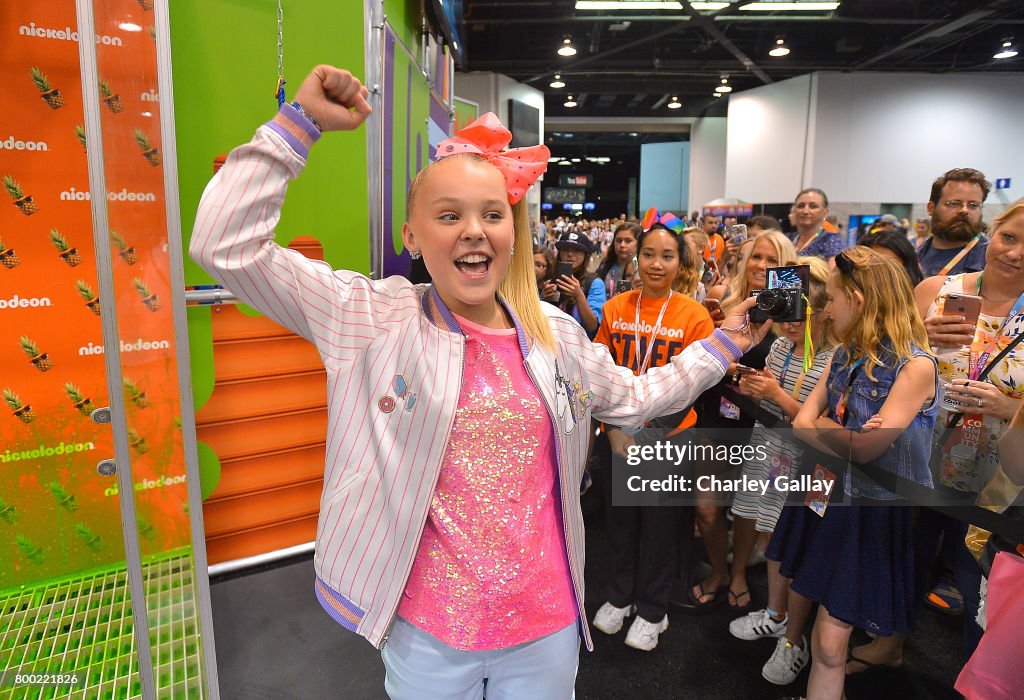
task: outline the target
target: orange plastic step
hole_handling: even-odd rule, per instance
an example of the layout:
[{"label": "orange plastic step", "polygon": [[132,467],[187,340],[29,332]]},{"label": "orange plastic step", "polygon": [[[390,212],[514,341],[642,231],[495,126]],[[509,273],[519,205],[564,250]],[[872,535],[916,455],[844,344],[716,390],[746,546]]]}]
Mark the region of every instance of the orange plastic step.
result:
[{"label": "orange plastic step", "polygon": [[215,381],[230,381],[284,373],[291,374],[312,371],[322,368],[322,362],[315,348],[301,337],[293,336],[271,339],[261,338],[215,343],[214,351],[215,361]]},{"label": "orange plastic step", "polygon": [[203,504],[204,523],[208,537],[238,532],[243,530],[270,525],[276,522],[317,515],[319,508],[319,500],[322,489],[322,479],[311,481],[225,499],[210,498]]},{"label": "orange plastic step", "polygon": [[281,450],[285,448],[324,443],[327,427],[327,414],[325,410],[314,409],[289,412],[274,416],[250,418],[225,422],[204,426],[202,430],[197,432],[199,439],[211,447],[218,455],[222,461],[247,456],[257,456],[263,453]]},{"label": "orange plastic step", "polygon": [[210,565],[265,553],[314,541],[316,533],[317,517],[311,516],[278,523],[273,525],[215,537],[207,537],[207,557]]},{"label": "orange plastic step", "polygon": [[221,498],[242,495],[248,492],[253,492],[280,487],[292,483],[322,478],[324,470],[325,446],[322,442],[318,444],[263,454],[258,456],[222,462],[220,481],[210,498]]},{"label": "orange plastic step", "polygon": [[197,417],[197,426],[201,427],[227,420],[234,420],[252,416],[264,416],[284,411],[311,409],[326,409],[326,372],[322,369],[292,374],[281,374],[219,383],[214,393]]}]

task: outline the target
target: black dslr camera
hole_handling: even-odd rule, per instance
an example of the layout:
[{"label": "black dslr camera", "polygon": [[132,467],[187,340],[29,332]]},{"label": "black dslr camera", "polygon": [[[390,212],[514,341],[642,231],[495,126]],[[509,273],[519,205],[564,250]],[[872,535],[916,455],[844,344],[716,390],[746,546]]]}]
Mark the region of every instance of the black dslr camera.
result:
[{"label": "black dslr camera", "polygon": [[750,294],[756,298],[756,304],[748,313],[750,322],[759,324],[771,319],[777,323],[788,322],[803,322],[806,318],[806,306],[805,297],[808,292],[809,266],[798,265],[767,269],[768,289],[755,290]]}]

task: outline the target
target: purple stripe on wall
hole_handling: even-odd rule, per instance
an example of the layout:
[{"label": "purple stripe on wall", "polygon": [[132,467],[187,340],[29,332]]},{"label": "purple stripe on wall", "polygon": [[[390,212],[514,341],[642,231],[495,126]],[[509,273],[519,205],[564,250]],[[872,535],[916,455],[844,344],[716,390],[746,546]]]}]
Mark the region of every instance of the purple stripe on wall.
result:
[{"label": "purple stripe on wall", "polygon": [[393,169],[394,139],[393,135],[395,106],[394,101],[395,39],[390,30],[385,30],[383,80],[383,102],[382,125],[383,135],[382,164],[383,191],[382,244],[382,264],[384,277],[396,274],[408,274],[409,262],[407,255],[403,253],[405,260],[401,261],[405,265],[400,265],[398,256],[394,252],[391,242],[394,223],[393,219],[394,175]]}]

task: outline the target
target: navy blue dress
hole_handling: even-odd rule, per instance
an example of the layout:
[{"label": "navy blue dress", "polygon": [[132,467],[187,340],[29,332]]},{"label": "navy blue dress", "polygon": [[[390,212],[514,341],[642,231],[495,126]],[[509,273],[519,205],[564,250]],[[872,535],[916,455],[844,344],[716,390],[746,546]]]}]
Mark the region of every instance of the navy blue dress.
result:
[{"label": "navy blue dress", "polygon": [[[794,504],[784,508],[767,551],[767,557],[780,563],[781,574],[792,579],[792,590],[824,606],[833,617],[882,636],[909,632],[916,606],[913,560],[912,509],[905,501],[871,481],[846,474],[843,478],[845,495],[851,497],[853,504],[847,506],[835,491],[822,517],[806,506]],[[863,367],[850,368],[847,349],[841,346],[833,356],[827,388],[828,415],[839,423],[836,409],[840,399],[849,387],[845,426],[856,431],[882,407],[897,374],[908,360],[883,353],[884,366],[873,369],[874,380],[866,376]],[[938,391],[935,398],[919,411],[908,428],[874,464],[898,475],[931,487],[931,475],[927,465],[931,442],[928,434],[935,422]],[[916,346],[912,355],[931,357]]]}]

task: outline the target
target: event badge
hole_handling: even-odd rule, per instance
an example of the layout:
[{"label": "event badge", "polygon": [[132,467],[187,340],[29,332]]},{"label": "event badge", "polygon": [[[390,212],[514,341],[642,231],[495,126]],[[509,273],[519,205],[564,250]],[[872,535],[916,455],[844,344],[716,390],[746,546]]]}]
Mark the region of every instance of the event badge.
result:
[{"label": "event badge", "polygon": [[724,397],[721,397],[720,404],[720,415],[724,418],[732,420],[739,420],[741,412],[738,406]]},{"label": "event badge", "polygon": [[781,447],[777,450],[772,452],[770,458],[770,463],[768,477],[773,484],[777,478],[782,477],[787,478],[790,474],[792,461],[789,456],[783,453]]},{"label": "event badge", "polygon": [[[829,495],[823,490],[809,490],[805,499],[805,505],[820,517],[823,517],[828,505]],[[814,467],[812,479],[816,481],[811,483],[821,483],[824,481],[831,481],[835,490],[836,474],[819,464]]]}]

